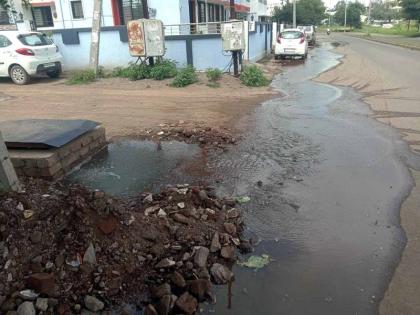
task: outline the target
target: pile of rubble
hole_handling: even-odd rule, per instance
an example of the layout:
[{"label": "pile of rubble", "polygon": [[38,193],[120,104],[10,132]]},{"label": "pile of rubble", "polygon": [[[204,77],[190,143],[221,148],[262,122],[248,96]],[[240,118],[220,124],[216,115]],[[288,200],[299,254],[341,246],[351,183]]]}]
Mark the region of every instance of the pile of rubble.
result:
[{"label": "pile of rubble", "polygon": [[217,199],[211,187],[194,187],[187,185],[168,186],[158,194],[142,194],[132,200],[122,200],[110,197],[99,191],[90,191],[86,188],[58,183],[53,184],[39,180],[32,180],[27,183],[25,192],[0,196],[0,278],[0,313],[25,315],[40,314],[111,314],[116,305],[125,308],[117,314],[128,314],[144,307],[144,314],[194,314],[202,301],[215,302],[211,289],[213,284],[226,284],[234,279],[230,269],[236,258],[236,248],[246,253],[252,250],[250,242],[241,237],[242,223],[240,211],[235,206],[234,199]]},{"label": "pile of rubble", "polygon": [[206,127],[202,124],[195,123],[193,124],[186,123],[182,120],[177,123],[167,124],[161,124],[155,128],[149,128],[145,129],[138,135],[142,138],[157,141],[162,141],[175,140],[198,144],[202,147],[207,147],[225,149],[230,145],[234,144],[239,140],[233,136],[233,131],[230,129],[222,127]]}]

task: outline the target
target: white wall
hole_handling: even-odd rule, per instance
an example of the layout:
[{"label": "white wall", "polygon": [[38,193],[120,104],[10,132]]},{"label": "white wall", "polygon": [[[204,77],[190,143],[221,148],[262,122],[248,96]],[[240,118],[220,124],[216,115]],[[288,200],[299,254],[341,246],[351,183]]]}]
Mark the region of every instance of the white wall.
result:
[{"label": "white wall", "polygon": [[156,9],[156,19],[162,20],[164,24],[171,24],[190,23],[187,21],[182,22],[181,15],[182,10],[184,19],[185,19],[185,10],[188,10],[188,1],[180,0],[168,0],[164,1],[160,0],[148,0],[148,5],[150,9]]}]

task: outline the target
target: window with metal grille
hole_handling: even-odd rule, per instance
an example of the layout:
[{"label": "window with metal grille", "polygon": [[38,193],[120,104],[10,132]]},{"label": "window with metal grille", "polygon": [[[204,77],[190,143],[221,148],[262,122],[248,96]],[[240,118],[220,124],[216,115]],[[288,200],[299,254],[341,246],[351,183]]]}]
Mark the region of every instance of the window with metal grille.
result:
[{"label": "window with metal grille", "polygon": [[42,7],[36,7],[32,8],[33,16],[35,23],[37,27],[50,27],[54,26],[52,14],[50,6],[46,6]]},{"label": "window with metal grille", "polygon": [[83,19],[84,17],[83,9],[83,5],[81,0],[77,0],[75,1],[71,1],[71,5],[72,13],[74,19]]},{"label": "window with metal grille", "polygon": [[0,4],[0,25],[5,25],[10,24],[9,16],[7,12],[7,10],[3,9]]},{"label": "window with metal grille", "polygon": [[144,18],[144,13],[143,9],[142,0],[119,0],[120,18],[122,24],[127,24],[129,21]]}]

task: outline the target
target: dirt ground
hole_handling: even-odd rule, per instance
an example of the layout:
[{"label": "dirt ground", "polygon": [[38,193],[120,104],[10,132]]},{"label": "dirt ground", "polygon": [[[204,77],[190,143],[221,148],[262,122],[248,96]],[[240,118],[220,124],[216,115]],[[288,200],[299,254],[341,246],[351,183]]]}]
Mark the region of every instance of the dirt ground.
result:
[{"label": "dirt ground", "polygon": [[[345,45],[337,48],[338,52],[344,55],[342,62],[339,66],[321,75],[317,80],[337,85],[354,87],[363,96],[363,100],[370,105],[374,113],[372,117],[399,130],[402,136],[414,152],[420,152],[420,107],[418,101],[420,97],[420,91],[415,86],[416,80],[409,75],[416,71],[404,72],[404,67],[418,67],[417,63],[413,64],[409,62],[403,63],[393,62],[397,67],[401,67],[401,73],[391,72],[390,67],[384,66],[379,55],[377,60],[373,60],[352,49],[352,45]],[[420,291],[420,269],[418,263],[420,259],[420,214],[419,210],[420,200],[420,173],[412,170],[412,174],[415,185],[410,195],[403,204],[400,212],[401,222],[407,237],[407,244],[395,273],[380,305],[379,311],[381,315],[415,315],[420,314],[420,301],[417,296]]]},{"label": "dirt ground", "polygon": [[[32,118],[65,119],[88,119],[100,122],[106,127],[107,137],[135,135],[145,128],[150,128],[163,123],[173,123],[181,120],[187,122],[202,122],[209,126],[230,126],[242,116],[248,113],[257,105],[277,94],[268,87],[258,88],[249,88],[241,84],[239,80],[229,75],[224,75],[220,82],[220,88],[208,87],[205,75],[201,73],[199,83],[183,88],[173,88],[168,86],[170,80],[160,81],[146,80],[133,82],[126,79],[114,78],[100,80],[91,84],[85,85],[70,86],[65,84],[65,80],[36,79],[32,84],[25,86],[18,86],[13,84],[7,79],[0,80],[0,120],[12,120]],[[264,67],[269,76],[280,71],[279,67],[268,62]]]}]

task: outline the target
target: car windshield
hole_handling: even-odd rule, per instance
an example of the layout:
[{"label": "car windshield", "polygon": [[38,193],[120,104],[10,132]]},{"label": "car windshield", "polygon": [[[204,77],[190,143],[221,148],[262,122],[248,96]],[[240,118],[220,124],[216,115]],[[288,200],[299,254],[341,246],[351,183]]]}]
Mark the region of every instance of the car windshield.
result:
[{"label": "car windshield", "polygon": [[51,45],[52,41],[43,34],[31,33],[33,34],[23,34],[18,36],[18,38],[24,45],[29,46],[40,46]]},{"label": "car windshield", "polygon": [[281,37],[285,39],[297,39],[301,37],[302,35],[302,33],[298,31],[286,31],[281,33]]},{"label": "car windshield", "polygon": [[312,27],[311,26],[307,26],[303,29],[305,29],[305,31],[310,32],[312,31]]}]

